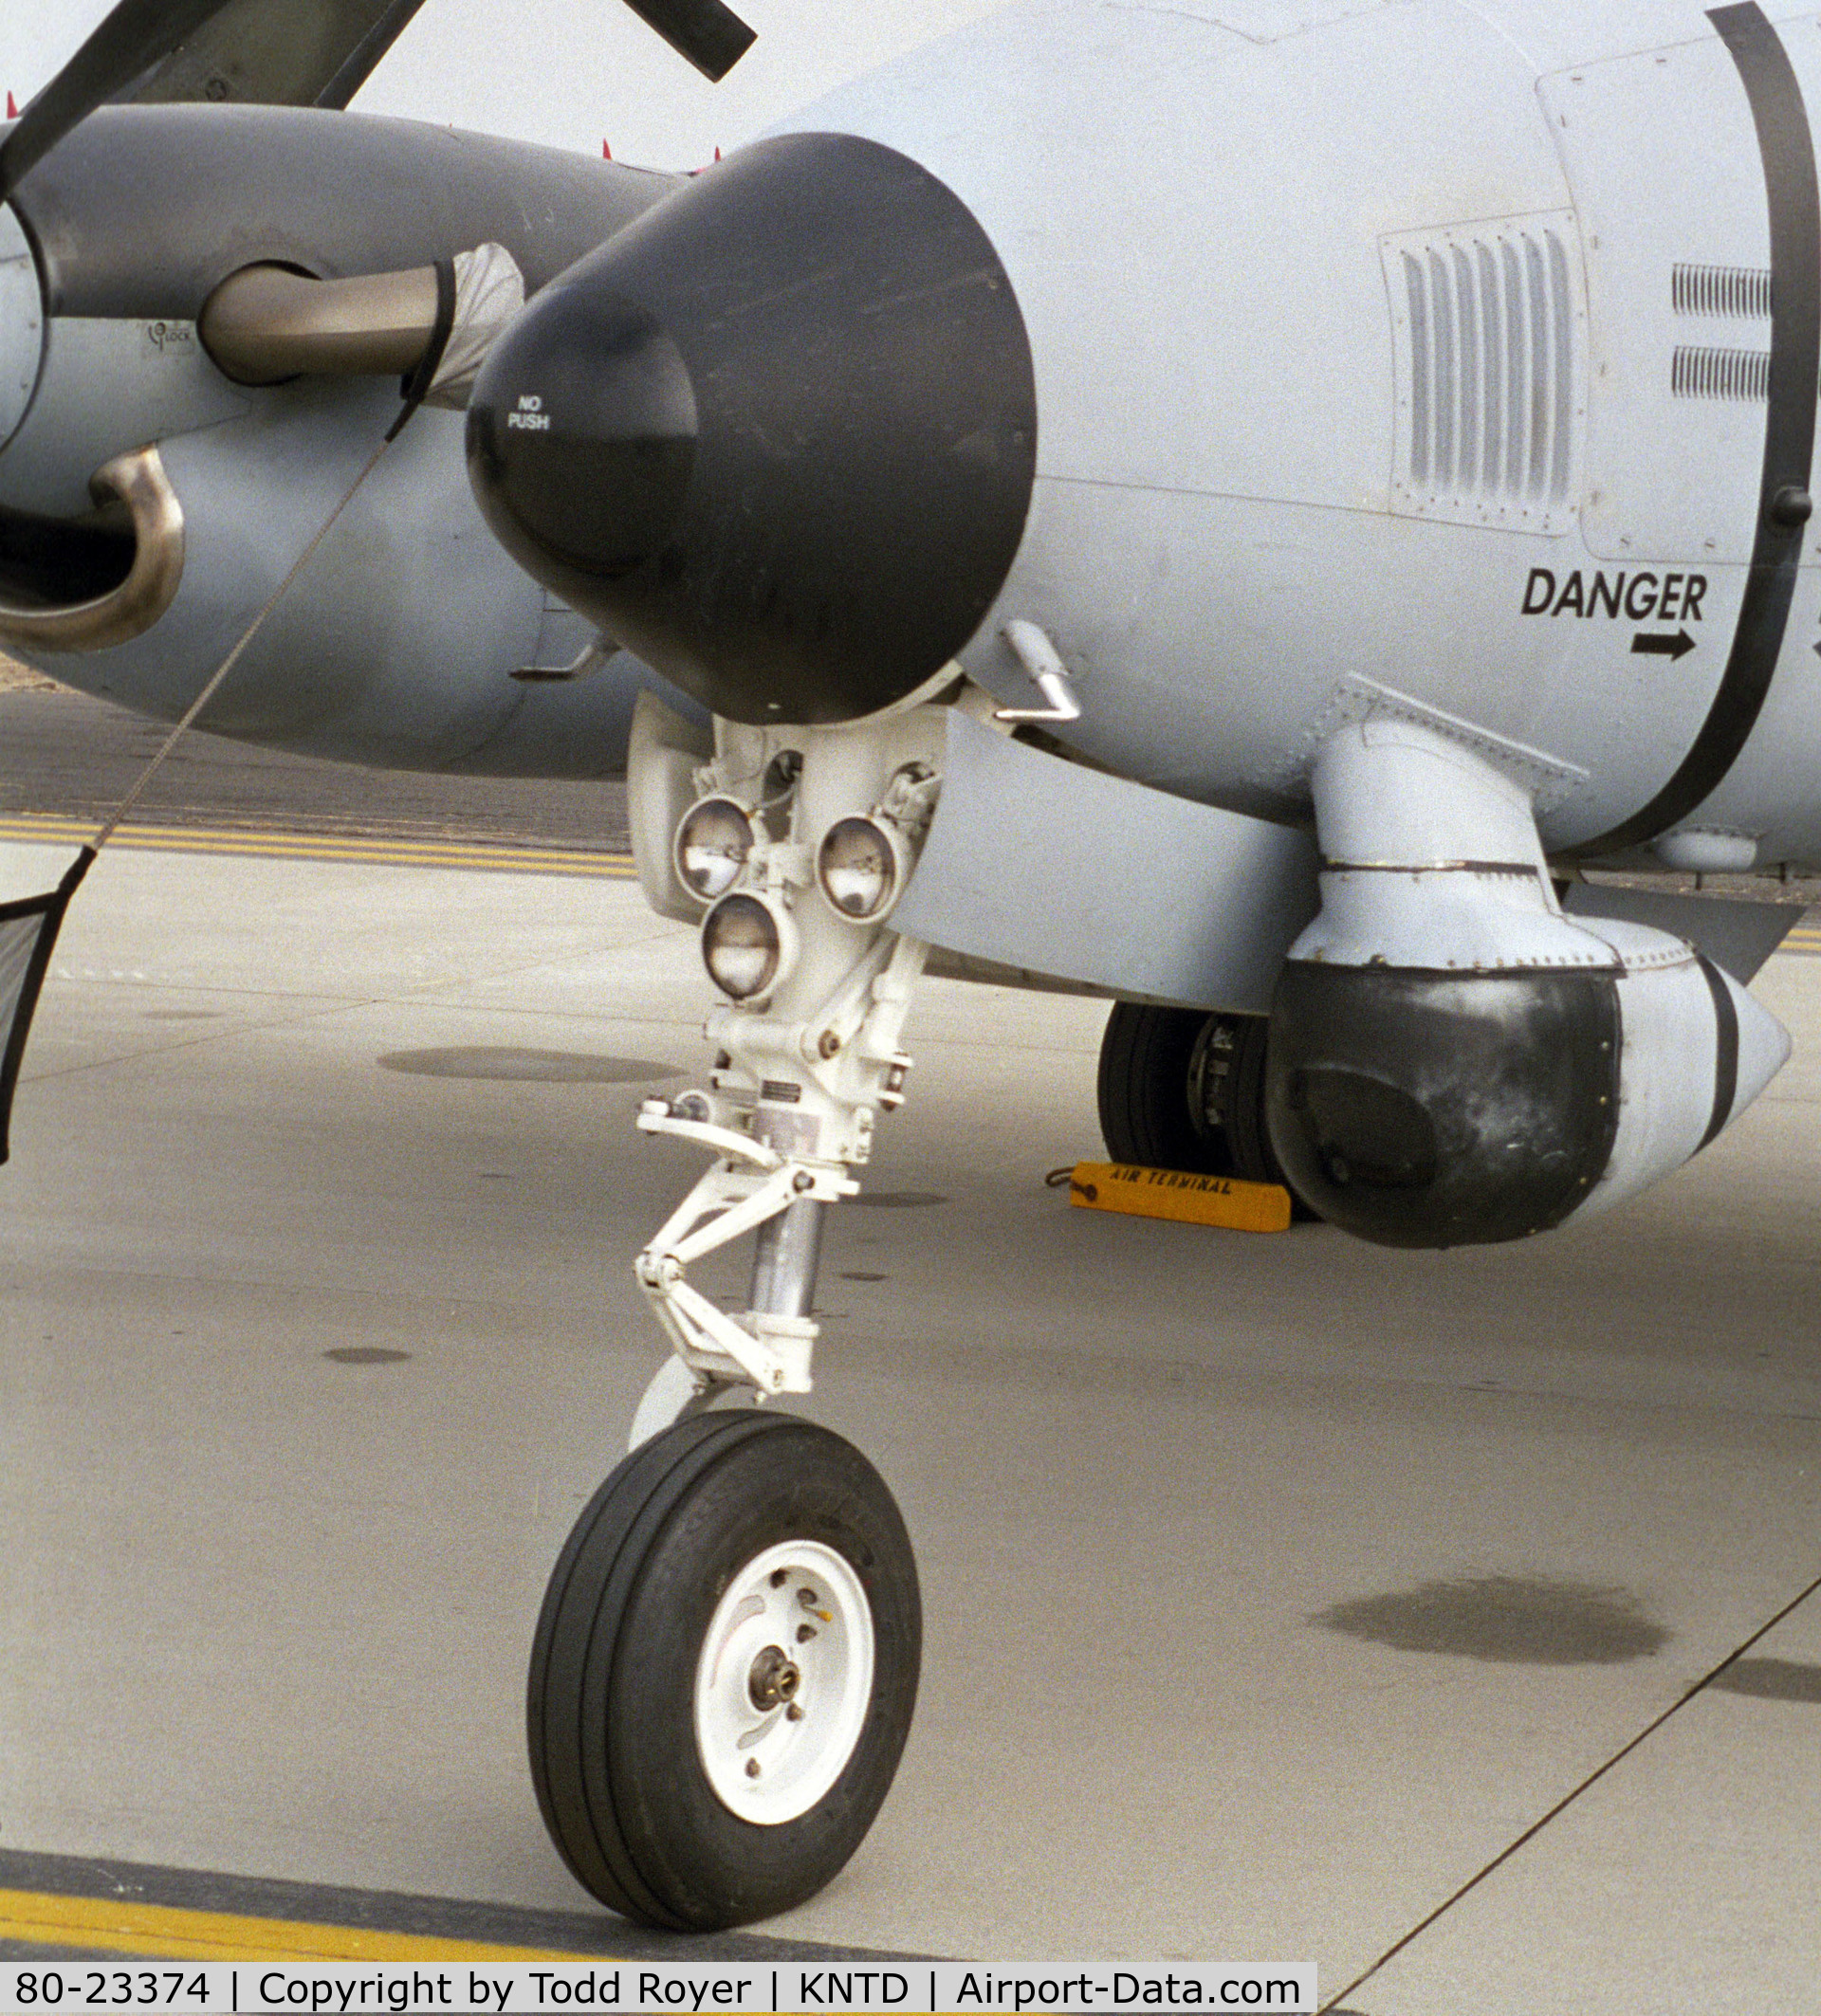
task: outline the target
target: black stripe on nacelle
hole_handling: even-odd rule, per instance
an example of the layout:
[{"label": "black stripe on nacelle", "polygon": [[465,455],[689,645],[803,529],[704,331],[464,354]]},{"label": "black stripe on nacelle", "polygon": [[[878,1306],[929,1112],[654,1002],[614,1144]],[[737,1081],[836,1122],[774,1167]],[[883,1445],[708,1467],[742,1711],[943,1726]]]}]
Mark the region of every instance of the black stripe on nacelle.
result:
[{"label": "black stripe on nacelle", "polygon": [[1821,375],[1821,208],[1812,128],[1797,78],[1777,30],[1754,0],[1708,11],[1737,66],[1753,112],[1766,180],[1770,225],[1772,321],[1767,431],[1754,550],[1732,651],[1706,721],[1675,774],[1650,802],[1611,830],[1569,851],[1576,856],[1600,855],[1640,845],[1675,827],[1720,785],[1752,734],[1769,692],[1785,637],[1805,535],[1816,424],[1816,383]]},{"label": "black stripe on nacelle", "polygon": [[1738,1014],[1725,975],[1705,956],[1698,955],[1699,962],[1712,997],[1715,1011],[1716,1045],[1714,1102],[1709,1125],[1696,1152],[1709,1145],[1730,1121],[1737,1095],[1739,1037]]}]

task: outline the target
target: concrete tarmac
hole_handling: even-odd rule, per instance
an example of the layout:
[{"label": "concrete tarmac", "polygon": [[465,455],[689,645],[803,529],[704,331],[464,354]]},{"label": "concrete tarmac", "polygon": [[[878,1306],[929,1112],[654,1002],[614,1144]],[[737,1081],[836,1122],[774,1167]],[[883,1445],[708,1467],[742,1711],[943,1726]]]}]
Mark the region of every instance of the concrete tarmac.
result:
[{"label": "concrete tarmac", "polygon": [[[291,834],[377,835],[436,841],[456,837],[502,846],[621,851],[627,846],[624,779],[575,782],[379,770],[305,758],[218,737],[199,728],[186,734],[147,791],[135,818],[154,824],[260,830],[277,825]],[[0,653],[0,743],[7,755],[0,776],[0,816],[49,813],[101,821],[122,800],[169,736],[170,726],[60,686]]]},{"label": "concrete tarmac", "polygon": [[[1100,1005],[929,982],[910,1023],[918,1067],[857,1203],[830,1224],[815,1414],[865,1447],[899,1494],[919,1549],[929,1636],[917,1730],[880,1824],[842,1878],[769,1934],[841,1946],[993,1957],[1317,1959],[1330,1996],[1353,1980],[1821,1575],[1821,965],[1782,955],[1757,989],[1796,1035],[1796,1057],[1755,1109],[1693,1166],[1610,1219],[1519,1247],[1418,1256],[1371,1251],[1318,1225],[1260,1238],[1071,1210],[1044,1172],[1100,1152],[1092,1099]],[[634,1133],[637,1100],[698,1072],[707,990],[691,932],[650,918],[629,881],[123,851],[104,856],[73,908],[34,1034],[0,1190],[0,1846],[575,1912],[586,1904],[542,1834],[523,1757],[523,1668],[544,1578],[575,1513],[614,1461],[658,1342],[631,1281],[632,1255],[699,1168],[695,1154]],[[1821,1971],[1821,1598],[1793,1614],[1345,2000],[1367,2016],[1807,2007]],[[67,854],[7,847],[9,884],[42,883]]]}]

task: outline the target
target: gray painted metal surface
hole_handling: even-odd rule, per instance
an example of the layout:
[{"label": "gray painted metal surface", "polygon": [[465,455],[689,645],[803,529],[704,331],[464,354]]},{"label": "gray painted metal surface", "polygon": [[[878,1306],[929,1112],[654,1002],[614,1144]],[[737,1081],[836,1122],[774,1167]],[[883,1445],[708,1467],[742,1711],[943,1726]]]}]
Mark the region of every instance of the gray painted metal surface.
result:
[{"label": "gray painted metal surface", "polygon": [[[650,687],[686,714],[695,706],[623,651],[577,680],[520,682],[513,671],[577,655],[582,629],[507,558],[482,524],[464,473],[461,415],[424,408],[379,463],[259,633],[206,717],[211,731],[301,753],[395,767],[579,779],[623,774],[635,695]],[[11,647],[64,682],[165,720],[179,715],[325,518],[398,409],[393,385],[298,383],[266,393],[239,417],[165,441],[163,462],[186,515],[183,581],[168,614],[145,634],[107,651],[50,654]]]},{"label": "gray painted metal surface", "polygon": [[0,206],[0,449],[6,446],[24,415],[36,383],[43,354],[43,314],[38,277],[28,242],[11,209]]},{"label": "gray painted metal surface", "polygon": [[[1013,617],[1040,623],[1072,670],[1085,712],[1067,739],[1096,761],[1154,784],[1270,816],[1306,805],[1308,751],[1348,681],[1364,678],[1531,751],[1575,784],[1545,811],[1544,838],[1555,850],[1599,835],[1656,796],[1694,743],[1719,695],[1747,589],[1767,425],[1761,386],[1770,325],[1686,274],[1764,274],[1770,263],[1768,163],[1738,64],[1698,0],[1592,9],[1529,2],[1246,8],[1198,0],[1166,10],[1037,0],[974,25],[803,110],[790,124],[859,131],[921,159],[968,201],[1001,251],[1030,328],[1039,395],[1039,482],[1023,552],[964,663],[1008,702],[1023,683],[998,632]],[[1756,837],[1760,862],[1820,859],[1821,571],[1808,538],[1769,701],[1740,759],[1688,819]],[[1777,39],[1808,106],[1821,106],[1821,34],[1802,9],[1778,17]],[[1109,171],[1106,107],[1143,105],[1141,151],[1123,172]],[[1739,385],[1717,398],[1684,352],[1738,352]],[[1426,399],[1429,428],[1418,454],[1414,408]]]},{"label": "gray painted metal surface", "polygon": [[1123,995],[1187,1005],[1263,1014],[1284,951],[1316,910],[1316,855],[1304,833],[1174,797],[1035,750],[950,710],[941,799],[916,873],[892,920],[895,927],[954,952]]},{"label": "gray painted metal surface", "polygon": [[0,461],[0,506],[60,517],[79,518],[92,507],[88,480],[102,464],[138,446],[189,434],[247,412],[256,395],[226,379],[204,354],[193,321],[136,318],[62,317],[48,321],[35,396]]},{"label": "gray painted metal surface", "polygon": [[249,263],[276,260],[325,277],[413,267],[491,240],[510,249],[534,290],[671,190],[677,178],[560,151],[412,121],[274,105],[105,106],[83,123],[25,178],[14,199],[42,254],[46,297],[52,315],[193,320],[213,285]]},{"label": "gray painted metal surface", "polygon": [[1645,926],[1686,941],[1742,984],[1750,982],[1805,914],[1801,905],[1728,899],[1609,885],[1573,883],[1562,898],[1562,907],[1570,916],[1592,921],[1610,920]]}]

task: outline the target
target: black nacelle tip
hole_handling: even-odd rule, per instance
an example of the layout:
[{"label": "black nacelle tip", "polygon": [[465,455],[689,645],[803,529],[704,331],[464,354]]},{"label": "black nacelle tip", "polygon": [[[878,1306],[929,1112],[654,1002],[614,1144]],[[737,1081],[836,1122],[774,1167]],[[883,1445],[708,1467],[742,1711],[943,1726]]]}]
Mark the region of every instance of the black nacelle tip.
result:
[{"label": "black nacelle tip", "polygon": [[1030,348],[1011,284],[981,226],[945,185],[901,154],[854,137],[803,134],[757,144],[689,184],[569,270],[532,302],[488,357],[469,411],[469,470],[485,515],[511,553],[539,579],[718,713],[736,720],[819,723],[856,718],[900,700],[938,671],[974,634],[1007,576],[1022,536],[1035,473],[1037,414]]}]

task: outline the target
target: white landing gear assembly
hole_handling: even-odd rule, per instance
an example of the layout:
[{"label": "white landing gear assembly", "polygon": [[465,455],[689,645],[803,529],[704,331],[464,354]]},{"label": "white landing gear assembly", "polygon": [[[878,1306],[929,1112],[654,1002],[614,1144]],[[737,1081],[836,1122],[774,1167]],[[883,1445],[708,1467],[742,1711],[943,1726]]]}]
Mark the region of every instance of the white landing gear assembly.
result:
[{"label": "white landing gear assembly", "polygon": [[[895,1503],[873,1466],[844,1439],[808,1420],[758,1406],[715,1403],[809,1392],[817,1324],[812,1317],[824,1212],[857,1190],[876,1115],[901,1105],[910,1059],[899,1048],[925,948],[886,921],[903,892],[936,798],[944,709],[911,705],[842,728],[748,728],[720,723],[711,762],[635,739],[635,804],[651,801],[660,773],[681,816],[649,822],[639,857],[648,890],[660,879],[699,915],[708,974],[727,999],[706,1025],[717,1057],[707,1089],[645,1104],[638,1125],[699,1144],[716,1159],[637,1260],[639,1283],[672,1349],[638,1407],[630,1452],[580,1516],[554,1569],[536,1633],[527,1707],[533,1777],[546,1825],[573,1872],[597,1897],[626,1915],[668,1929],[708,1930],[769,1916],[818,1892],[853,1855],[887,1794],[907,1738],[920,1673],[920,1593],[910,1541]],[[747,1308],[730,1315],[687,1278],[704,1257],[749,1233],[756,1236]],[[653,860],[652,824],[673,837],[667,862]]]}]

